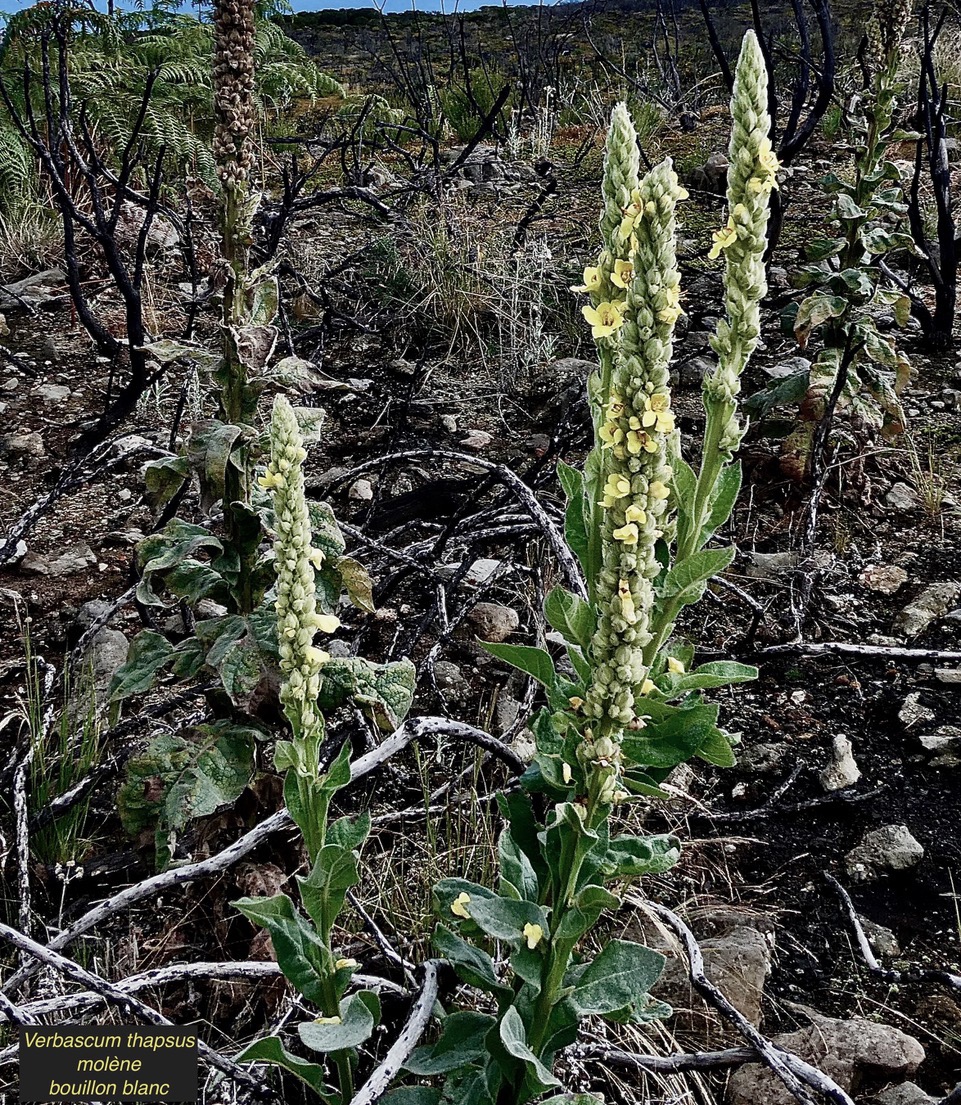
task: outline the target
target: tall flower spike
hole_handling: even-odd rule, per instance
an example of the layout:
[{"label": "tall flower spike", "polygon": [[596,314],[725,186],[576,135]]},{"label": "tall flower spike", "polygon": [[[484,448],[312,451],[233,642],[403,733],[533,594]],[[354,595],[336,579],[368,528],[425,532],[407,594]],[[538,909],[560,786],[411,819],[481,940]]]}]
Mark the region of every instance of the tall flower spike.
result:
[{"label": "tall flower spike", "polygon": [[711,343],[720,360],[716,372],[704,380],[705,401],[717,403],[722,410],[716,447],[728,461],[738,446],[743,433],[736,418],[736,400],[740,390],[740,377],[760,338],[760,302],[766,292],[764,259],[771,190],[776,187],[777,160],[769,136],[771,123],[768,111],[768,76],[760,45],[753,30],[745,34],[737,66],[731,106],[732,121],[727,192],[729,222],[715,237],[714,256],[723,251],[725,259],[725,298],[726,318],[720,322]]},{"label": "tall flower spike", "polygon": [[[585,716],[596,720],[595,736],[619,738],[621,730],[635,719],[635,701],[642,696],[647,673],[643,647],[650,642],[649,617],[653,602],[652,581],[660,571],[654,545],[667,526],[669,502],[666,490],[672,479],[667,447],[674,430],[669,383],[673,330],[678,316],[679,282],[674,243],[676,203],[686,196],[668,159],[646,174],[637,192],[644,213],[635,226],[634,278],[629,287],[601,439],[603,510],[601,550],[604,558],[595,587],[599,624],[591,645],[593,679],[583,708]],[[617,754],[603,758],[616,765]],[[614,775],[607,789],[614,794]]]},{"label": "tall flower spike", "polygon": [[332,631],[338,623],[335,617],[317,613],[314,569],[322,560],[322,553],[311,545],[312,530],[306,498],[302,466],[306,453],[294,411],[286,398],[279,396],[274,401],[270,431],[271,459],[262,485],[273,490],[276,536],[277,601],[276,606],[278,641],[283,683],[280,696],[296,739],[316,740],[323,735],[323,718],[316,704],[320,689],[320,669],[328,656],[313,644],[317,630]]},{"label": "tall flower spike", "polygon": [[214,65],[213,69],[215,124],[213,149],[219,176],[225,189],[237,188],[248,181],[254,158],[252,137],[255,125],[254,88],[255,0],[216,0],[214,16]]}]

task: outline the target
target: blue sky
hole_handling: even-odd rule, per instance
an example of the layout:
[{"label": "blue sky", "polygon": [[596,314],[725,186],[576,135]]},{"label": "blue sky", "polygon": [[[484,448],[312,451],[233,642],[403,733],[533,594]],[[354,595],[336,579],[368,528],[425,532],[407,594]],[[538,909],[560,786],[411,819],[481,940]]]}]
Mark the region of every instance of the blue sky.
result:
[{"label": "blue sky", "polygon": [[[494,4],[499,6],[500,0],[386,0],[385,10],[392,13],[412,10],[413,6],[418,10],[429,12],[446,11],[446,12],[475,10],[482,6]],[[293,11],[307,11],[327,9],[366,8],[374,10],[373,0],[291,0]],[[33,0],[0,0],[0,13],[12,13],[33,3]],[[511,6],[529,6],[538,4],[543,0],[510,0]]]}]

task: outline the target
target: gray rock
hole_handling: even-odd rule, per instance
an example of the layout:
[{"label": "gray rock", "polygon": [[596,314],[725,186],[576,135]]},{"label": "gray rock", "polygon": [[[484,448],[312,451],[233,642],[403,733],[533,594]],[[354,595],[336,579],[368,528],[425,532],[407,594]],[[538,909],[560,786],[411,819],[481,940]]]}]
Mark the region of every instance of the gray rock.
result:
[{"label": "gray rock", "polygon": [[766,775],[774,774],[781,770],[783,763],[792,753],[790,748],[782,742],[762,742],[755,744],[743,744],[738,747],[737,758],[739,768],[748,773]]},{"label": "gray rock", "polygon": [[899,721],[907,728],[917,724],[922,721],[932,720],[936,714],[930,709],[920,704],[920,692],[911,692],[904,701],[898,715]]},{"label": "gray rock", "polygon": [[53,404],[60,403],[64,401],[71,395],[71,388],[62,385],[50,384],[44,384],[35,389],[35,393],[44,403]]},{"label": "gray rock", "polygon": [[494,710],[494,718],[495,732],[501,734],[505,733],[515,724],[524,705],[513,697],[504,693],[499,693]]},{"label": "gray rock", "polygon": [[820,774],[821,785],[827,791],[836,791],[853,785],[861,778],[861,773],[854,758],[851,741],[843,735],[838,734],[833,738],[832,747],[832,757],[831,761]]},{"label": "gray rock", "polygon": [[893,824],[885,826],[867,833],[859,844],[845,856],[845,867],[850,878],[856,882],[871,881],[888,873],[911,869],[919,863],[924,855],[924,848],[912,835],[906,825]]},{"label": "gray rock", "polygon": [[31,433],[11,434],[0,437],[0,455],[5,455],[14,458],[31,456],[36,457],[44,456],[45,448],[42,436],[37,430]]},{"label": "gray rock", "polygon": [[374,495],[373,483],[367,479],[360,478],[353,483],[348,491],[348,496],[351,500],[360,501],[369,501],[373,499]]},{"label": "gray rock", "polygon": [[747,577],[762,580],[771,580],[779,578],[797,568],[799,561],[798,554],[791,552],[779,552],[773,553],[751,552],[749,556],[749,561],[746,571]]},{"label": "gray rock", "polygon": [[772,266],[768,266],[767,275],[767,281],[770,288],[775,289],[786,289],[790,286],[788,273],[786,269],[780,266]]},{"label": "gray rock", "polygon": [[689,175],[688,182],[692,188],[713,193],[717,195],[723,195],[726,191],[729,162],[727,156],[719,150],[710,155],[704,165],[694,169]]},{"label": "gray rock", "polygon": [[417,366],[413,363],[403,358],[399,357],[389,362],[388,368],[396,375],[406,378],[411,378],[416,375],[417,370]]},{"label": "gray rock", "polygon": [[[707,978],[716,985],[751,1024],[758,1027],[761,1021],[764,987],[772,966],[772,944],[766,935],[749,924],[741,924],[720,935],[699,940]],[[689,980],[686,959],[669,958],[662,976],[654,990],[655,996],[668,1002],[675,1010],[674,1031],[681,1030],[692,1035],[707,1047],[723,1046],[734,1039],[734,1031],[719,1023],[715,1012],[694,992]]]},{"label": "gray rock", "polygon": [[961,668],[934,668],[934,676],[936,680],[943,683],[956,685],[961,684]]},{"label": "gray rock", "polygon": [[912,511],[918,507],[919,501],[916,491],[909,485],[903,482],[896,482],[885,496],[885,504],[895,510]]},{"label": "gray rock", "polygon": [[21,570],[30,574],[53,577],[58,577],[82,571],[97,563],[96,557],[87,544],[80,544],[55,553],[43,555],[29,552],[21,564]]},{"label": "gray rock", "polygon": [[481,640],[496,643],[505,641],[519,627],[519,615],[515,610],[495,603],[480,602],[475,605],[466,618]]},{"label": "gray rock", "polygon": [[860,574],[858,580],[863,586],[872,591],[884,594],[893,594],[908,580],[908,574],[904,569],[895,565],[871,565]]},{"label": "gray rock", "polygon": [[114,674],[127,660],[129,649],[129,643],[123,633],[118,630],[104,628],[94,636],[85,650],[84,661],[89,667],[97,703],[101,707],[106,704],[110,683]]},{"label": "gray rock", "polygon": [[944,582],[930,585],[896,616],[894,627],[895,631],[908,638],[917,637],[933,623],[946,615],[961,590],[959,584],[952,582]]},{"label": "gray rock", "polygon": [[913,1082],[908,1081],[899,1085],[890,1086],[875,1096],[877,1105],[937,1105],[938,1099],[930,1096]]},{"label": "gray rock", "polygon": [[[773,1037],[773,1042],[825,1072],[849,1093],[864,1074],[911,1075],[925,1058],[924,1049],[916,1039],[893,1027],[857,1018],[839,1021],[809,1012],[813,1025],[802,1030]],[[748,1064],[736,1071],[728,1084],[727,1105],[794,1105],[795,1099],[774,1074],[765,1066]]]},{"label": "gray rock", "polygon": [[485,449],[492,443],[493,439],[492,435],[478,428],[469,428],[467,431],[468,436],[459,442],[461,447],[471,449],[478,451]]},{"label": "gray rock", "polygon": [[684,362],[680,366],[680,381],[683,386],[692,387],[699,386],[705,377],[713,373],[717,363],[707,357],[695,357]]},{"label": "gray rock", "polygon": [[106,617],[113,608],[114,604],[102,599],[94,599],[82,604],[77,614],[78,624],[85,630],[89,629],[93,624]]},{"label": "gray rock", "polygon": [[467,681],[460,667],[456,663],[441,660],[435,663],[433,668],[435,680],[439,689],[456,697],[466,688]]},{"label": "gray rock", "polygon": [[530,730],[525,728],[511,742],[510,747],[520,759],[526,763],[530,763],[536,753],[536,745],[533,735]]},{"label": "gray rock", "polygon": [[893,931],[883,926],[862,918],[862,926],[872,948],[877,955],[888,958],[893,958],[900,955],[901,951],[899,943]]},{"label": "gray rock", "polygon": [[326,641],[324,647],[331,657],[336,658],[350,658],[353,654],[352,649],[348,642],[338,639]]},{"label": "gray rock", "polygon": [[961,766],[961,728],[953,726],[942,726],[933,733],[928,735],[923,735],[919,738],[922,746],[926,751],[936,754],[930,762],[931,767],[954,767]]}]

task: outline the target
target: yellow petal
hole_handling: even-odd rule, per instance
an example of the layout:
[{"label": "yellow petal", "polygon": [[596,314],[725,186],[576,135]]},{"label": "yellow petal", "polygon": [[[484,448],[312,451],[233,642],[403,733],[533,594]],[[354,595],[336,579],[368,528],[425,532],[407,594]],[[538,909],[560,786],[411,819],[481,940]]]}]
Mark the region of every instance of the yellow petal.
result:
[{"label": "yellow petal", "polygon": [[523,935],[526,940],[528,949],[532,950],[535,949],[544,936],[544,931],[541,925],[528,922],[524,926],[522,931]]},{"label": "yellow petal", "polygon": [[674,674],[683,674],[685,671],[685,666],[682,661],[679,660],[674,657],[669,657],[667,661],[667,667],[668,671]]},{"label": "yellow petal", "polygon": [[466,919],[470,919],[470,915],[466,907],[471,901],[470,895],[465,892],[461,892],[451,905],[451,912],[456,916]]}]

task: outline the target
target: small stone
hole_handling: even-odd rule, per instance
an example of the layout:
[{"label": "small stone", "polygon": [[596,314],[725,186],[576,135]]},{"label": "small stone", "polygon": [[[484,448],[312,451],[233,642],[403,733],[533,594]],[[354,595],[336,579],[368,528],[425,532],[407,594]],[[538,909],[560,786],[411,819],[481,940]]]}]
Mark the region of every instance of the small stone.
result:
[{"label": "small stone", "polygon": [[96,564],[98,560],[88,545],[82,544],[60,551],[57,555],[53,553],[45,555],[29,553],[21,563],[21,570],[27,573],[52,577],[58,577],[82,571]]},{"label": "small stone", "polygon": [[[819,1068],[849,1093],[865,1075],[911,1075],[925,1059],[924,1049],[916,1039],[893,1027],[856,1017],[846,1020],[837,1020],[808,1012],[813,1025],[800,1031],[774,1036],[771,1042]],[[727,1105],[795,1105],[795,1098],[772,1072],[763,1066],[746,1064],[732,1075],[727,1090]]]},{"label": "small stone", "polygon": [[912,602],[899,613],[894,624],[895,631],[908,638],[917,637],[933,623],[943,617],[949,610],[961,590],[961,586],[953,582],[944,582],[930,585]]},{"label": "small stone", "polygon": [[479,451],[485,449],[492,443],[493,439],[492,435],[482,430],[475,428],[471,428],[467,430],[468,436],[459,442],[461,447]]},{"label": "small stone", "polygon": [[546,371],[546,378],[554,384],[562,386],[566,383],[584,381],[599,368],[596,362],[574,357],[566,357],[557,359],[548,365]]},{"label": "small stone", "polygon": [[15,377],[7,378],[1,386],[5,392],[12,392],[18,390],[20,381]]},{"label": "small stone", "polygon": [[24,457],[29,456],[40,457],[44,456],[45,448],[42,436],[37,430],[31,433],[6,435],[0,438],[0,455],[7,455],[13,457]]},{"label": "small stone", "polygon": [[904,482],[896,482],[885,496],[885,503],[894,510],[903,511],[911,511],[917,508],[919,504],[918,496],[915,490]]},{"label": "small stone", "polygon": [[769,287],[779,289],[787,289],[789,286],[789,275],[785,268],[778,266],[769,266],[767,273],[767,280]]},{"label": "small stone", "polygon": [[930,762],[931,767],[954,767],[961,766],[961,729],[954,726],[942,726],[933,733],[920,736],[920,743],[925,750],[937,754]]},{"label": "small stone", "polygon": [[909,1081],[899,1085],[891,1086],[876,1095],[875,1099],[878,1105],[938,1105],[939,1099],[929,1095],[914,1083]]},{"label": "small stone", "polygon": [[456,663],[441,660],[435,663],[433,669],[435,680],[439,688],[447,692],[456,694],[457,691],[466,688],[467,682],[461,669]]},{"label": "small stone", "polygon": [[70,388],[62,385],[50,384],[43,384],[35,390],[35,394],[45,403],[51,404],[60,403],[66,400],[71,394]]},{"label": "small stone", "polygon": [[351,500],[360,501],[371,501],[374,496],[374,490],[371,481],[362,478],[355,481],[349,489],[348,496]]},{"label": "small stone", "polygon": [[537,751],[533,735],[530,730],[525,728],[513,740],[510,745],[511,750],[525,763],[530,763],[533,759]]},{"label": "small stone", "polygon": [[867,833],[859,844],[845,856],[845,866],[849,877],[856,882],[871,881],[886,874],[911,869],[919,863],[924,855],[924,848],[912,835],[906,825],[893,824],[885,826]]},{"label": "small stone", "polygon": [[877,955],[888,958],[894,958],[901,954],[900,946],[893,931],[883,926],[862,918],[862,926],[872,948]]},{"label": "small stone", "polygon": [[762,580],[770,580],[775,579],[793,570],[798,566],[799,560],[798,554],[791,552],[779,552],[773,553],[751,552],[749,556],[749,563],[746,570],[747,577]]},{"label": "small stone", "polygon": [[859,582],[869,590],[884,594],[893,594],[908,580],[908,574],[903,568],[892,565],[872,565],[865,569],[859,577]]},{"label": "small stone", "polygon": [[832,747],[832,760],[820,775],[821,784],[826,791],[831,792],[852,786],[861,778],[861,773],[854,759],[851,741],[843,735],[838,734],[833,738]]},{"label": "small stone", "polygon": [[519,616],[516,611],[508,607],[493,603],[480,602],[476,604],[467,615],[467,620],[475,629],[478,637],[483,641],[499,643],[504,641],[519,628]]},{"label": "small stone", "polygon": [[961,684],[961,668],[934,668],[934,676],[937,681],[948,684]]},{"label": "small stone", "polygon": [[417,372],[417,366],[404,358],[399,357],[389,361],[388,368],[396,375],[405,378],[411,378],[415,376]]},{"label": "small stone", "polygon": [[904,701],[898,716],[901,723],[908,728],[922,721],[932,720],[935,716],[932,710],[920,704],[920,692],[911,692]]},{"label": "small stone", "polygon": [[695,357],[681,363],[679,377],[681,385],[688,387],[699,387],[705,377],[713,373],[716,364],[707,357]]},{"label": "small stone", "polygon": [[458,432],[458,426],[456,416],[449,414],[441,415],[441,423],[448,432],[452,434]]}]

